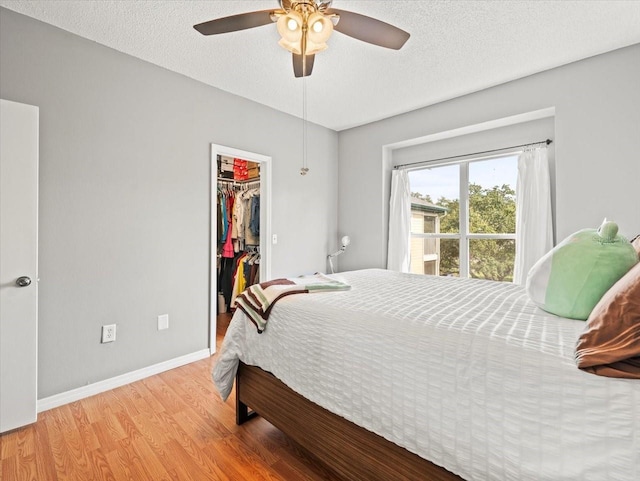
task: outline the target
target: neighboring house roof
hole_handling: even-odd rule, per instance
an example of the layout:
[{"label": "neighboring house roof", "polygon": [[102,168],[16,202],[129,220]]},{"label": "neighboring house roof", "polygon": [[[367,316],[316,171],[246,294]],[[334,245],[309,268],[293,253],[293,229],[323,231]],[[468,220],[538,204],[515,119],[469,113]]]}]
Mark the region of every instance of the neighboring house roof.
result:
[{"label": "neighboring house roof", "polygon": [[446,208],[441,206],[435,205],[425,200],[415,197],[411,197],[411,211],[417,211],[441,214],[445,213],[449,210]]}]

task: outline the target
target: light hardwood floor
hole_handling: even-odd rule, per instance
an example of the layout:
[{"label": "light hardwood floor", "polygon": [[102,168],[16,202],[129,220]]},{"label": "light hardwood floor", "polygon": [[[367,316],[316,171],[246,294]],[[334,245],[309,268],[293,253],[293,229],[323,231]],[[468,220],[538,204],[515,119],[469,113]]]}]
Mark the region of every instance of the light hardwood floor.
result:
[{"label": "light hardwood floor", "polygon": [[206,480],[338,480],[305,451],[263,419],[256,418],[239,427],[235,423],[234,394],[223,404],[212,383],[210,373],[215,361],[215,356],[89,398],[41,413],[36,424],[0,436],[0,481],[88,481],[111,480],[158,481],[181,480],[195,481]]}]

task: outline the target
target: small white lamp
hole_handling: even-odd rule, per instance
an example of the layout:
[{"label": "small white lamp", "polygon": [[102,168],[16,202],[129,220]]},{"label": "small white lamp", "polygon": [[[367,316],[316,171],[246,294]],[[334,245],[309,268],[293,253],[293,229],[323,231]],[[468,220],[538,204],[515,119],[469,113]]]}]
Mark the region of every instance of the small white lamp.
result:
[{"label": "small white lamp", "polygon": [[342,237],[341,242],[342,245],[340,249],[332,254],[331,254],[327,256],[328,258],[332,274],[335,273],[332,261],[333,258],[338,256],[344,252],[345,252],[346,248],[350,243],[350,237],[346,235]]}]

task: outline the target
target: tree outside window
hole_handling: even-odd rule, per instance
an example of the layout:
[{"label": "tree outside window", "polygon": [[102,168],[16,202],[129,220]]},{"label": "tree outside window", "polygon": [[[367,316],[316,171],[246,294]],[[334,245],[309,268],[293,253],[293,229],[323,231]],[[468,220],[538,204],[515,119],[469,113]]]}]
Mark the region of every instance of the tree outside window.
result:
[{"label": "tree outside window", "polygon": [[[428,203],[437,219],[432,221],[439,229],[431,231],[415,229],[412,221],[412,272],[445,276],[459,276],[500,281],[512,281],[515,256],[516,197],[515,192],[517,173],[517,156],[512,156],[482,160],[461,162],[457,164],[416,170],[409,172],[412,194],[412,219],[416,204]],[[414,261],[415,244],[421,242],[436,247],[437,258],[428,266],[426,261],[421,271],[418,262]]]}]

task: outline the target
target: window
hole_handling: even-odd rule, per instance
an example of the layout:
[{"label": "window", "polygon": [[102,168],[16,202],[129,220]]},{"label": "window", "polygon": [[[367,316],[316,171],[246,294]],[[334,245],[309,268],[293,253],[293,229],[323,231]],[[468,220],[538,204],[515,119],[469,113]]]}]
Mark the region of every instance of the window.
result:
[{"label": "window", "polygon": [[516,199],[517,162],[518,156],[514,154],[486,159],[465,161],[457,163],[413,170],[408,172],[411,188],[411,272],[423,274],[468,277],[501,281],[512,281],[515,257]]}]

